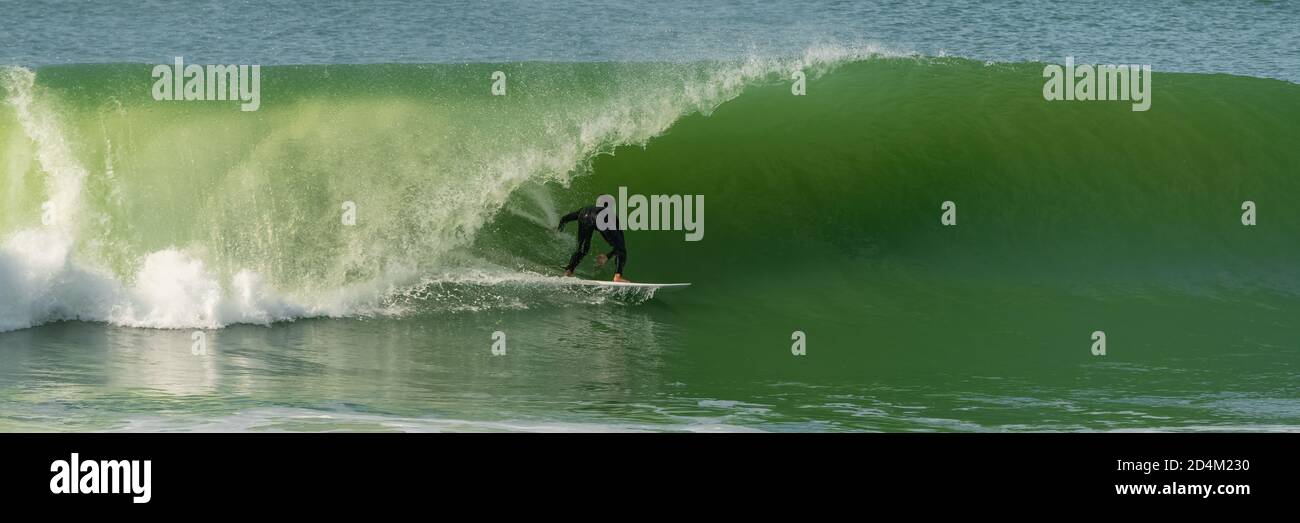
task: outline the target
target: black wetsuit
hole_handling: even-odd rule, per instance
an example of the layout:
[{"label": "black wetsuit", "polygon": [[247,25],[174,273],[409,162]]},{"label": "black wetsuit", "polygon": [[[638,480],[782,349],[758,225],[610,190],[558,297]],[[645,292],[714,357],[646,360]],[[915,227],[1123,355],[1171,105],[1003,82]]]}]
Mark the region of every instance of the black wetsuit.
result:
[{"label": "black wetsuit", "polygon": [[[579,226],[577,250],[573,253],[565,271],[573,271],[589,251],[593,232],[598,230],[596,219],[602,208],[595,206],[588,206],[563,216],[557,229],[562,230],[569,221],[577,221]],[[612,249],[607,256],[611,258],[617,257],[616,274],[622,274],[627,258],[623,232],[616,226],[608,230],[600,230],[602,236]]]}]

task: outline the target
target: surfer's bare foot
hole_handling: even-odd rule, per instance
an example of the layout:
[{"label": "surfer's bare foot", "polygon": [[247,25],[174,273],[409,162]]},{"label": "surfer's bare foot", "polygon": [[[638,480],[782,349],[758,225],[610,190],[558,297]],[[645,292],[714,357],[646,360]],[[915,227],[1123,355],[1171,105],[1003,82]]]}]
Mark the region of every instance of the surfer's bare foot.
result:
[{"label": "surfer's bare foot", "polygon": [[614,283],[615,282],[628,282],[628,280],[624,279],[621,275],[616,273],[613,278]]},{"label": "surfer's bare foot", "polygon": [[573,277],[573,271],[565,271],[564,277]]}]

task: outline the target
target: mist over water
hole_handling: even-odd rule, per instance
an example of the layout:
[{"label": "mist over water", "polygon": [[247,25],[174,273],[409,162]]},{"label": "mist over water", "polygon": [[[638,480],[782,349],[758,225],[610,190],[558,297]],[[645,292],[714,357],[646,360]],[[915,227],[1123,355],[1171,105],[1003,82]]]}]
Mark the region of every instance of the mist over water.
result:
[{"label": "mist over water", "polygon": [[[1296,380],[1300,301],[1299,236],[1300,90],[1284,49],[1299,26],[1292,4],[1192,5],[1141,31],[1108,16],[1044,15],[1030,5],[828,4],[791,26],[769,27],[789,6],[722,4],[650,15],[630,7],[600,11],[605,30],[580,24],[592,6],[499,6],[502,16],[478,17],[454,6],[329,8],[290,24],[269,24],[296,5],[273,2],[245,23],[203,8],[90,14],[105,24],[82,30],[128,35],[99,46],[53,48],[31,28],[60,22],[60,10],[16,11],[34,23],[6,33],[21,45],[3,47],[0,110],[0,429],[29,430],[1292,430],[1300,418]],[[623,186],[639,194],[702,194],[708,201],[706,240],[685,243],[680,231],[628,233],[633,281],[690,281],[690,290],[659,294],[559,287],[555,277],[574,246],[573,231],[554,232],[559,216]],[[1079,62],[1152,63],[1156,71],[1152,111],[1135,114],[1126,102],[1044,103],[1040,59],[1059,63],[1068,54]],[[150,68],[183,54],[189,63],[263,63],[262,109],[243,114],[233,102],[158,103],[149,97]],[[1103,361],[1087,352],[1095,329],[1106,331],[1111,348]],[[148,28],[179,19],[195,21],[184,39]],[[509,95],[494,98],[488,86],[495,70],[508,73]],[[790,356],[791,331],[808,333],[808,357]],[[1260,225],[1239,223],[1244,199],[1259,205]],[[958,227],[938,222],[943,201],[957,202]],[[808,72],[808,96],[790,96],[794,71]],[[1253,21],[1251,39],[1207,45],[1236,34],[1240,20]],[[339,222],[344,201],[358,206],[356,227]],[[490,354],[496,330],[508,337],[507,356]],[[195,355],[192,328],[206,332],[206,352]],[[578,276],[608,279],[588,258]],[[388,34],[362,34],[352,27],[388,27]],[[517,20],[509,28],[485,27],[487,20]],[[1001,19],[1009,31],[982,35]]]}]

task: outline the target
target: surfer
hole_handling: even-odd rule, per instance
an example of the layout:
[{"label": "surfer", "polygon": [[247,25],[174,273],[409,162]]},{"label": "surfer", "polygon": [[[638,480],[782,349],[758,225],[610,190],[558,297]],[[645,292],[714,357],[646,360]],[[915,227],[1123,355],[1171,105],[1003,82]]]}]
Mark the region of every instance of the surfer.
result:
[{"label": "surfer", "polygon": [[565,277],[571,277],[576,267],[587,254],[590,248],[593,232],[599,229],[602,237],[613,249],[607,254],[598,254],[596,260],[598,266],[603,266],[610,258],[617,257],[617,262],[613,282],[626,282],[622,275],[627,258],[623,232],[616,225],[607,229],[597,228],[597,217],[604,207],[594,205],[579,209],[562,217],[557,229],[561,232],[569,221],[577,221],[579,226],[577,247],[565,269]]}]

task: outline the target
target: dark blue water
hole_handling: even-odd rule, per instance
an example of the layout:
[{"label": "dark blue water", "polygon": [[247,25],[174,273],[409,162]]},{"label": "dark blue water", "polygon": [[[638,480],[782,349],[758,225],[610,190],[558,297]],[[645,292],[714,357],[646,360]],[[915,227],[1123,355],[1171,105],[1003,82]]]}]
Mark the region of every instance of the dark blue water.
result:
[{"label": "dark blue water", "polygon": [[1071,55],[1081,62],[1151,64],[1155,70],[1229,73],[1300,81],[1300,2],[1228,2],[1163,0],[1150,2],[910,1],[672,1],[651,3],[617,0],[399,2],[209,1],[74,2],[6,0],[0,4],[0,64],[35,65],[98,62],[162,63],[181,55],[195,62],[278,64],[321,63],[688,60],[802,52],[813,45],[873,45],[930,55],[945,54],[992,61],[1036,60],[1058,62]]}]

